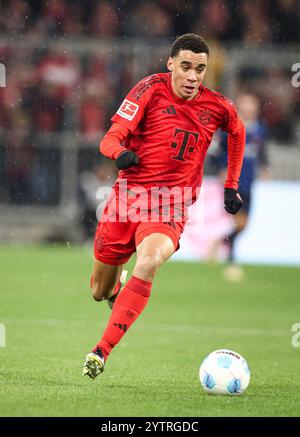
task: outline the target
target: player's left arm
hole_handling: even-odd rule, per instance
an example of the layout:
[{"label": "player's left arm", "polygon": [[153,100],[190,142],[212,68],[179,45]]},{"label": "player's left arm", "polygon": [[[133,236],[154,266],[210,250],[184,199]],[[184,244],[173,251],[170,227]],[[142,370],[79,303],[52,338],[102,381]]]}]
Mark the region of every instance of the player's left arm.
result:
[{"label": "player's left arm", "polygon": [[229,133],[228,134],[227,146],[228,150],[227,177],[224,186],[224,204],[225,210],[231,214],[236,214],[242,206],[242,200],[238,192],[239,179],[242,167],[245,149],[246,133],[245,125],[239,116],[233,103],[229,99],[226,103],[228,113],[226,121],[222,128],[224,130]]}]

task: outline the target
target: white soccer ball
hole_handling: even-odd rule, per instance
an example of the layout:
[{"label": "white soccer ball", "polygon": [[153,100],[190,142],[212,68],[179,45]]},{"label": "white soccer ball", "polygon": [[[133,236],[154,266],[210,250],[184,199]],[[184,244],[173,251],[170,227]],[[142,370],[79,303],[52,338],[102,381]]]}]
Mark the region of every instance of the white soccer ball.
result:
[{"label": "white soccer ball", "polygon": [[239,395],[243,393],[249,385],[250,379],[250,370],[246,361],[239,353],[226,349],[221,349],[210,353],[204,360],[201,365],[199,371],[199,376],[202,387],[208,394],[223,395]]}]

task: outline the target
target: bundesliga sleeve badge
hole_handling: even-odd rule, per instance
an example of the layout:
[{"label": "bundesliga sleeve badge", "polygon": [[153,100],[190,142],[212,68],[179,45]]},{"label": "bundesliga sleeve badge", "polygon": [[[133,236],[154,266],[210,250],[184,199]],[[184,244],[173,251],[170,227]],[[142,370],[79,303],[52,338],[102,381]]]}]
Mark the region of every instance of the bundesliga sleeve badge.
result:
[{"label": "bundesliga sleeve badge", "polygon": [[132,121],[138,110],[140,106],[132,102],[127,99],[125,99],[120,107],[117,112],[117,114],[126,119],[130,121]]}]

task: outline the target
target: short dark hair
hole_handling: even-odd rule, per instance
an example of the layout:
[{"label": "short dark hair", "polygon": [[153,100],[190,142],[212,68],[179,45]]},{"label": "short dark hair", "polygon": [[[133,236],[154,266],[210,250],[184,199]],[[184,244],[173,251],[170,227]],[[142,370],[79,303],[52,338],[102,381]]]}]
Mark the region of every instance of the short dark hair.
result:
[{"label": "short dark hair", "polygon": [[205,40],[200,36],[196,34],[192,33],[188,33],[180,36],[175,40],[172,46],[171,52],[171,56],[172,58],[178,55],[181,49],[182,50],[189,50],[195,53],[206,53],[208,57],[209,55],[209,49],[207,44]]}]

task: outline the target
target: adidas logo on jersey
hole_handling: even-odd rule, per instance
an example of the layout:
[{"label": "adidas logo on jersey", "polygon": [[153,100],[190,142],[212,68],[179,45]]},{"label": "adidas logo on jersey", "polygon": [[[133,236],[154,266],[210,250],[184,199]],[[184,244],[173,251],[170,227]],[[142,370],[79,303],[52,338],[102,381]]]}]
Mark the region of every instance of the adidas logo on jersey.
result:
[{"label": "adidas logo on jersey", "polygon": [[162,111],[162,113],[167,113],[171,115],[171,114],[176,115],[177,115],[175,107],[172,105],[170,105],[167,109]]}]

